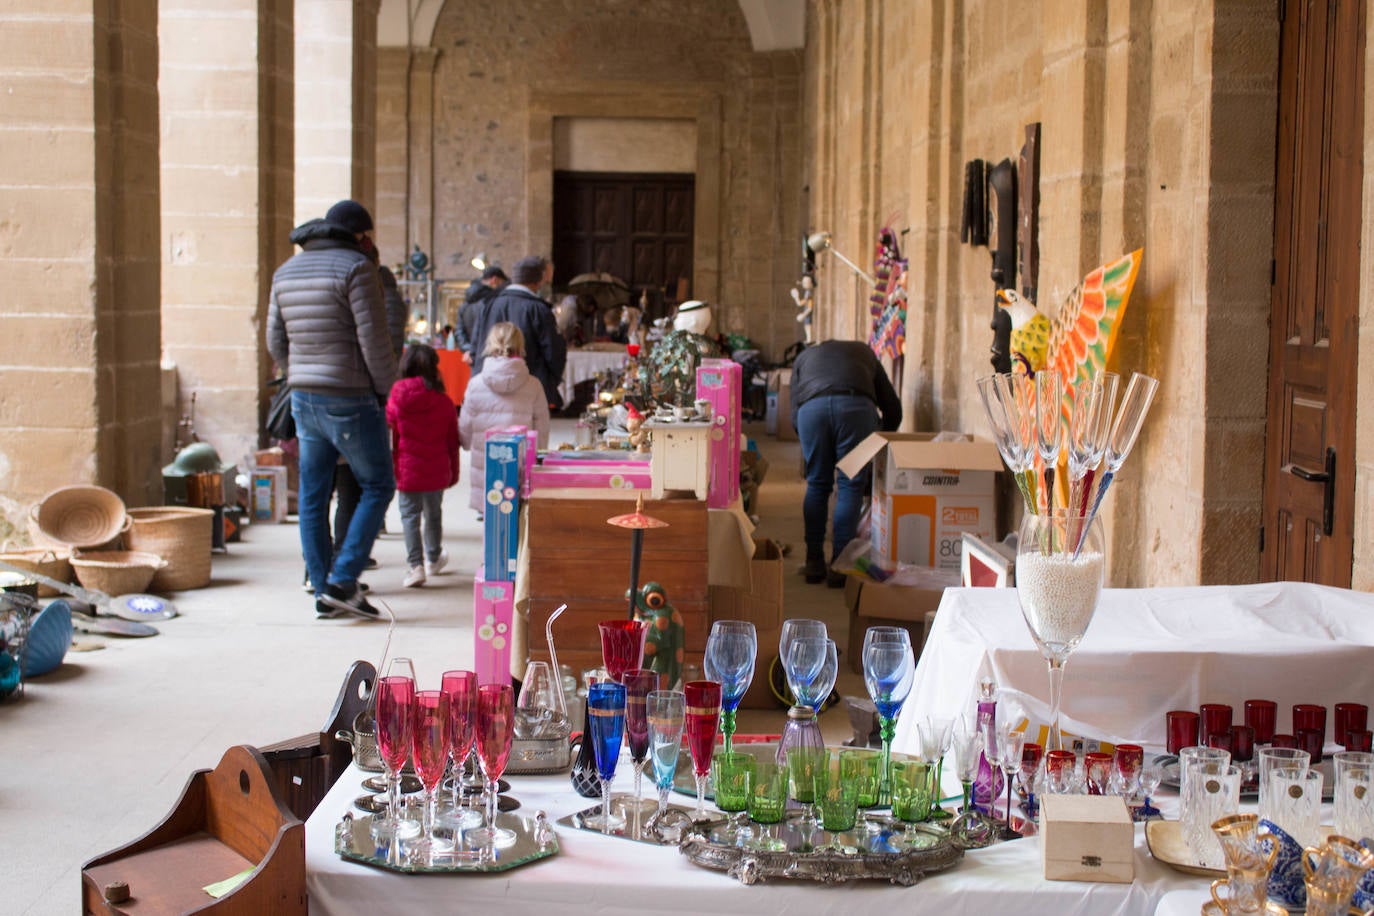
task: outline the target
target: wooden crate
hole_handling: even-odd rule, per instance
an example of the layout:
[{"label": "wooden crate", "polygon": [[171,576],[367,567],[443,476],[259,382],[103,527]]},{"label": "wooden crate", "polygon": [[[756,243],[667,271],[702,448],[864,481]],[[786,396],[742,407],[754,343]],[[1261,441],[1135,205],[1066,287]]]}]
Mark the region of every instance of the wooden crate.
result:
[{"label": "wooden crate", "polygon": [[[139,839],[87,862],[82,869],[82,913],[213,913],[219,916],[248,916],[261,913],[306,914],[304,823],[294,817],[274,790],[272,774],[264,757],[252,747],[242,745],[229,748],[215,769],[194,772],[178,802],[162,823]],[[235,889],[216,901],[202,888],[250,869],[256,870]],[[105,902],[105,888],[120,882],[127,884],[130,897],[127,903]]]},{"label": "wooden crate", "polygon": [[[627,616],[626,592],[629,587],[631,532],[606,524],[607,518],[634,512],[634,500],[556,499],[534,497],[529,502],[528,526],[530,618],[528,645],[531,658],[548,658],[543,631],[550,612],[565,602],[569,608],[554,625],[560,660],[577,670],[601,665],[598,622]],[[707,510],[705,502],[687,498],[645,502],[645,513],[668,523],[669,527],[645,531],[639,583],[658,581],[684,620],[686,649],[689,660],[703,651],[711,622],[708,586]]]}]

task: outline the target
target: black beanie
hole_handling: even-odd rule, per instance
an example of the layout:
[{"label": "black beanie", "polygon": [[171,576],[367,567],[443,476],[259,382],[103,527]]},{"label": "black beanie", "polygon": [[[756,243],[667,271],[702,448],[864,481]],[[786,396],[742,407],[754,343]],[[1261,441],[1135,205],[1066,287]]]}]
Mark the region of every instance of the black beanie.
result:
[{"label": "black beanie", "polygon": [[337,224],[356,234],[364,233],[373,230],[373,223],[370,215],[365,207],[356,201],[350,199],[340,201],[332,206],[326,214],[326,220]]}]

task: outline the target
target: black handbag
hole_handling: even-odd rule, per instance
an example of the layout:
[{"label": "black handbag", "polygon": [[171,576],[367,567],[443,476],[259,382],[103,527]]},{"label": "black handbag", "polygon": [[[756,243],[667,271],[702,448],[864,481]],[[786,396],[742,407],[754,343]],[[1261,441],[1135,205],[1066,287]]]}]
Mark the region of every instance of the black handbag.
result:
[{"label": "black handbag", "polygon": [[270,384],[276,388],[270,402],[266,420],[266,428],[271,437],[280,440],[288,440],[296,438],[296,426],[291,407],[291,392],[285,378],[273,380]]}]

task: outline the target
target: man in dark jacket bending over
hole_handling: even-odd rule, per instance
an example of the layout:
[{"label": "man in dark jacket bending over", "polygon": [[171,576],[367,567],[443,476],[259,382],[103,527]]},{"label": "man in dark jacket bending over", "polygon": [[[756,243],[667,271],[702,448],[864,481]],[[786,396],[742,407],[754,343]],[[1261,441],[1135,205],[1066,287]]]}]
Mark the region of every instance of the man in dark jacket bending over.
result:
[{"label": "man in dark jacket bending over", "polygon": [[[348,199],[331,207],[325,219],[312,220],[294,229],[290,240],[303,249],[280,267],[273,276],[267,328],[267,348],[288,379],[299,440],[299,528],[306,567],[315,591],[317,617],[323,619],[349,614],[373,620],[379,612],[367,602],[358,582],[395,489],[388,433],[383,406],[397,372],[379,274],[360,244],[373,225],[364,206]],[[342,543],[332,561],[328,511],[336,463],[343,456],[361,487],[362,495]]]},{"label": "man in dark jacket bending over", "polygon": [[[902,418],[902,405],[880,362],[864,342],[832,340],[803,350],[793,365],[791,379],[792,418],[802,450],[806,480],[803,513],[807,553],[804,571],[806,581],[813,584],[826,580],[831,587],[843,587],[844,575],[827,571],[824,544],[829,498],[837,476],[835,463],[876,430],[897,430]],[[867,468],[854,479],[839,471],[833,523],[831,564],[853,538],[872,475]]]}]

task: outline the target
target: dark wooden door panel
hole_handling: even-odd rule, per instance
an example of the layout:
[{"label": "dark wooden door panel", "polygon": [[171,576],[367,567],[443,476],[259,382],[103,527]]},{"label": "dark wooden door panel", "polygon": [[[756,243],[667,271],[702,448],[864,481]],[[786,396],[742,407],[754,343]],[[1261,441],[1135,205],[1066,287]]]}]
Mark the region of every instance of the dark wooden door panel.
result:
[{"label": "dark wooden door panel", "polygon": [[679,278],[691,279],[694,207],[694,176],[678,174],[641,175],[637,174],[557,172],[554,178],[554,239],[555,285],[563,285],[579,273],[608,272],[624,280],[634,289],[649,287],[675,292]]},{"label": "dark wooden door panel", "polygon": [[1354,426],[1363,136],[1363,48],[1366,10],[1364,0],[1298,0],[1288,3],[1281,27],[1274,258],[1264,508],[1265,535],[1261,569],[1266,578],[1310,581],[1348,587],[1351,580],[1354,510]]}]

